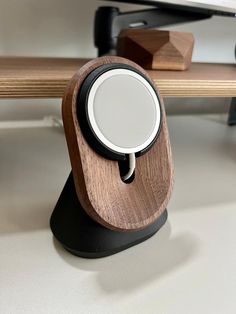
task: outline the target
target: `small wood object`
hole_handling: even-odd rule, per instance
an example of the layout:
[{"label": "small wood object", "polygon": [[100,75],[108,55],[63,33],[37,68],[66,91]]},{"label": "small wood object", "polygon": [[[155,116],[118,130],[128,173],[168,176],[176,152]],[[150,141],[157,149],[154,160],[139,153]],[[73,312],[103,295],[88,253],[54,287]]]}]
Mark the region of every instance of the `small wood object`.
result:
[{"label": "small wood object", "polygon": [[118,41],[118,55],[129,59],[137,63],[145,69],[162,70],[184,70],[188,69],[191,63],[194,44],[194,36],[190,33],[159,30],[135,29],[129,29],[121,32]]},{"label": "small wood object", "polygon": [[[64,126],[72,168],[73,180],[71,175],[67,183],[55,209],[51,219],[51,227],[55,236],[68,250],[77,255],[87,257],[99,257],[112,254],[145,240],[157,231],[164,223],[167,217],[166,207],[170,197],[173,185],[173,165],[170,145],[163,102],[156,88],[156,92],[160,101],[162,114],[161,127],[157,139],[151,149],[136,159],[135,177],[133,181],[128,183],[123,182],[121,178],[118,161],[110,160],[101,156],[93,150],[84,137],[78,118],[78,111],[77,102],[84,82],[88,75],[100,67],[106,65],[130,66],[151,81],[146,72],[139,66],[131,61],[118,57],[102,57],[89,62],[76,73],[70,81],[64,96],[62,110]],[[82,223],[76,223],[76,219],[82,219]],[[78,202],[76,203],[75,193],[77,194]],[[78,205],[78,210],[74,208],[69,209]]]}]

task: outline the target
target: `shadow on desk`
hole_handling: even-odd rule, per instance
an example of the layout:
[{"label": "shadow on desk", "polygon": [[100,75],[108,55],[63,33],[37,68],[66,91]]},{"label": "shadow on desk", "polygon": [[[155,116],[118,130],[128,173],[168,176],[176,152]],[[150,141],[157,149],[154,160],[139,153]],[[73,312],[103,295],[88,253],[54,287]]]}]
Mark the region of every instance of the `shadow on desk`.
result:
[{"label": "shadow on desk", "polygon": [[158,233],[148,240],[138,245],[127,250],[112,256],[100,259],[85,259],[78,257],[72,255],[65,250],[55,238],[53,238],[53,243],[56,250],[59,255],[66,263],[79,270],[94,272],[97,283],[106,293],[114,293],[118,291],[127,291],[134,290],[149,284],[153,281],[159,280],[163,277],[168,276],[169,273],[174,272],[176,268],[183,267],[196,253],[198,249],[198,244],[196,239],[190,234],[183,234],[173,238],[171,236],[171,226],[168,221],[166,224]]}]

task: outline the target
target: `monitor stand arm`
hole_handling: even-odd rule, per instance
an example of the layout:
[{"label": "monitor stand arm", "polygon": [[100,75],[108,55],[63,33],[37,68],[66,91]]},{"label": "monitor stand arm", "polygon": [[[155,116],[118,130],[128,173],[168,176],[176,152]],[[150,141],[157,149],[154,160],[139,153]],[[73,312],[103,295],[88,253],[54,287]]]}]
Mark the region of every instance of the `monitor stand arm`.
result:
[{"label": "monitor stand arm", "polygon": [[[235,126],[236,124],[236,97],[232,98],[232,101],[230,107],[228,118],[228,125],[231,126]],[[236,57],[236,45],[235,47],[235,59]]]},{"label": "monitor stand arm", "polygon": [[202,20],[212,17],[212,15],[208,14],[198,13],[187,11],[167,9],[160,9],[156,8],[147,10],[136,11],[121,13],[119,9],[115,7],[99,7],[96,12],[95,18],[94,31],[94,35],[95,45],[98,49],[98,56],[107,55],[116,55],[116,51],[117,39],[120,33],[123,29],[134,28],[155,28],[163,26],[168,25],[183,23]]},{"label": "monitor stand arm", "polygon": [[228,118],[228,125],[231,126],[235,126],[236,124],[236,97],[232,98],[232,101],[230,107]]}]

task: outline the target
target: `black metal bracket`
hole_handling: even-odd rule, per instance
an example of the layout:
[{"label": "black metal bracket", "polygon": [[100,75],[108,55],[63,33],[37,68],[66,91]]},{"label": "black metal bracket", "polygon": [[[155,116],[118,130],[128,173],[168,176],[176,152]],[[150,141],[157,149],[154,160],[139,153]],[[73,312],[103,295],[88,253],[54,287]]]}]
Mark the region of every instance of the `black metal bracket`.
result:
[{"label": "black metal bracket", "polygon": [[[231,126],[235,126],[236,124],[236,97],[232,98],[232,101],[230,107],[228,118],[228,125]],[[235,47],[235,59],[236,57],[236,45]]]},{"label": "black metal bracket", "polygon": [[163,26],[196,21],[207,19],[213,16],[209,14],[178,10],[157,8],[145,10],[127,12],[123,13],[116,7],[108,7],[99,7],[96,12],[95,16],[94,31],[94,37],[95,45],[98,49],[98,56],[107,55],[116,55],[116,51],[117,39],[121,30],[131,28],[155,28]]},{"label": "black metal bracket", "polygon": [[228,125],[231,126],[235,126],[236,124],[236,97],[232,98],[232,101],[230,107],[228,118]]}]

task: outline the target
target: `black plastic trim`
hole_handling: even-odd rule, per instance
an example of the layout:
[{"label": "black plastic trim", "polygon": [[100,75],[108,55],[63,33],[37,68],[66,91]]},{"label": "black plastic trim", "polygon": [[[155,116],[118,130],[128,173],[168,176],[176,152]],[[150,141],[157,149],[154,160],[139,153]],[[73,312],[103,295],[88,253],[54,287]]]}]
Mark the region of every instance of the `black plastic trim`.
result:
[{"label": "black plastic trim", "polygon": [[[99,154],[106,158],[113,160],[125,160],[127,155],[118,153],[105,146],[96,135],[90,123],[88,116],[88,97],[91,89],[95,81],[103,74],[108,71],[115,69],[127,69],[135,72],[143,77],[152,87],[160,103],[160,99],[158,95],[152,82],[141,72],[131,66],[126,65],[117,63],[118,64],[109,64],[101,66],[97,68],[88,75],[85,79],[80,89],[77,100],[77,116],[83,135],[90,146]],[[141,156],[151,148],[157,139],[160,133],[162,126],[162,114],[163,116],[161,105],[160,108],[161,117],[160,122],[160,126],[155,137],[151,143],[144,149],[136,154],[137,157]]]}]

